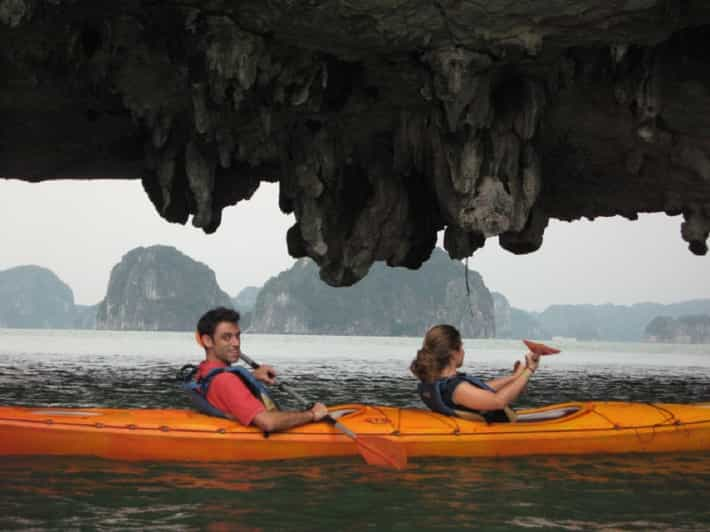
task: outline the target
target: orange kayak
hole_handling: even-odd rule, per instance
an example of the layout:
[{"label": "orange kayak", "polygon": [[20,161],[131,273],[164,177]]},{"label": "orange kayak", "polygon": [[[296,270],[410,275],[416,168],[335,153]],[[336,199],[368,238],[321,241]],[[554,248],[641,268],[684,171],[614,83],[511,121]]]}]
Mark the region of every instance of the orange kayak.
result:
[{"label": "orange kayak", "polygon": [[[609,402],[568,403],[520,411],[519,422],[489,424],[449,417],[423,410],[353,404],[330,407],[331,414],[358,435],[382,437],[404,446],[409,457],[484,457],[561,454],[642,453],[710,450],[710,403],[688,405]],[[255,461],[357,455],[358,451],[353,441],[326,423],[316,423],[266,436],[256,428],[186,410],[14,407],[0,407],[0,455],[54,455],[95,456],[109,459],[165,461]]]}]

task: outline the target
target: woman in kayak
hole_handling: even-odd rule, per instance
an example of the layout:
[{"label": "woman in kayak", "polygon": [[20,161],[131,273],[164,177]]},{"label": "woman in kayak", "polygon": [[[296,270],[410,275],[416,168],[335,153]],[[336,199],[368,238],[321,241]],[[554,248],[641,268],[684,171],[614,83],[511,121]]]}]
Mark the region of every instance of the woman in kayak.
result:
[{"label": "woman in kayak", "polygon": [[411,364],[410,369],[421,381],[418,387],[419,394],[426,405],[434,411],[448,415],[494,422],[515,421],[515,413],[508,407],[523,391],[539,364],[539,356],[532,353],[526,354],[526,365],[516,364],[513,373],[509,376],[484,382],[476,378],[457,371],[462,365],[464,357],[463,343],[459,331],[451,325],[436,325],[426,333],[422,347]]}]

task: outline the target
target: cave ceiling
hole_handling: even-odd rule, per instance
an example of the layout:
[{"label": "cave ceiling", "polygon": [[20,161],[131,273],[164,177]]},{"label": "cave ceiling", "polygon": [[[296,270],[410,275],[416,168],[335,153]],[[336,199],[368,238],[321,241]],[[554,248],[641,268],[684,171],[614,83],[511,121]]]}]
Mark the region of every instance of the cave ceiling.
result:
[{"label": "cave ceiling", "polygon": [[333,285],[349,285],[364,277],[374,260],[417,269],[429,256],[442,229],[446,250],[456,259],[469,256],[495,235],[503,248],[519,255],[539,249],[548,221],[660,212],[683,216],[680,233],[692,253],[705,255],[710,224],[710,53],[710,3],[703,1],[645,1],[550,0],[545,2],[440,0],[129,1],[67,0],[0,0],[0,177],[32,181],[89,178],[139,179],[160,216],[173,223],[191,223],[208,233],[218,230],[223,208],[249,199],[262,181],[278,182],[280,210],[296,217],[285,239],[293,257],[311,256],[320,266],[322,279]]}]

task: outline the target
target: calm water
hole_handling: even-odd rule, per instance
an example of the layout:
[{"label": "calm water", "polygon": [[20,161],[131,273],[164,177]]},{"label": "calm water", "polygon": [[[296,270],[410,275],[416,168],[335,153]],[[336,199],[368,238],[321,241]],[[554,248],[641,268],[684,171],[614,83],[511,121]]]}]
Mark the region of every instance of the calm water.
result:
[{"label": "calm water", "polygon": [[[520,459],[448,459],[415,461],[406,472],[389,472],[365,466],[356,458],[249,464],[209,464],[127,463],[75,458],[0,458],[0,529],[150,529],[359,530],[399,530],[453,528],[573,530],[710,530],[710,453],[677,455],[570,457],[535,457]],[[190,333],[0,330],[0,387],[3,404],[43,406],[187,407],[187,403],[174,386],[174,376],[180,365],[201,360]],[[545,358],[520,406],[589,399],[685,402],[710,401],[710,346],[590,343],[558,343],[564,354]],[[242,349],[256,360],[274,365],[284,380],[310,398],[331,404],[350,401],[421,407],[407,368],[420,339],[257,335],[244,334]],[[491,377],[509,369],[524,351],[521,342],[472,339],[466,342],[466,370]],[[283,407],[297,406],[286,396],[276,395]]]}]

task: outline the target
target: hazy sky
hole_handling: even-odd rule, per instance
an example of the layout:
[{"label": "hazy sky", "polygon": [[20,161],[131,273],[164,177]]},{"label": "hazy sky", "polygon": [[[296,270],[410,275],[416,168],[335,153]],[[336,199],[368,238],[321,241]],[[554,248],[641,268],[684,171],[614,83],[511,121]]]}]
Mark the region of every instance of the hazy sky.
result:
[{"label": "hazy sky", "polygon": [[[221,225],[215,234],[207,235],[190,225],[171,224],[160,218],[144,192],[139,181],[62,181],[36,184],[0,179],[0,270],[24,264],[35,264],[49,268],[73,289],[77,304],[94,304],[105,295],[111,268],[133,247],[159,244],[172,245],[194,259],[205,263],[214,270],[221,288],[232,296],[245,286],[262,284],[270,277],[290,267],[294,261],[286,251],[285,234],[294,219],[279,212],[277,201],[278,185],[262,184],[252,200],[224,209]],[[605,303],[628,304],[644,301],[668,303],[710,296],[710,256],[699,257],[690,253],[680,235],[681,216],[643,215],[635,223],[619,217],[569,223],[550,221],[542,248],[531,255],[516,256],[500,248],[496,238],[492,238],[470,259],[469,266],[480,272],[488,288],[503,293],[515,307],[531,310],[541,310],[553,303]]]}]

